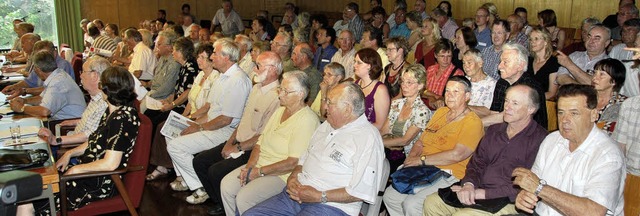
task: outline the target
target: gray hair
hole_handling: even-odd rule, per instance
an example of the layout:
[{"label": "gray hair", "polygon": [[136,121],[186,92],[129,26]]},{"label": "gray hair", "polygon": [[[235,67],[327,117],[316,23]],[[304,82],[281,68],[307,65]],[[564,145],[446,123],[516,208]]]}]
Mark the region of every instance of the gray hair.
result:
[{"label": "gray hair", "polygon": [[324,67],[330,69],[334,75],[339,76],[341,76],[343,80],[345,76],[345,69],[340,63],[336,62],[332,62],[328,64]]},{"label": "gray hair", "polygon": [[468,50],[463,54],[463,56],[467,56],[468,55],[474,57],[474,61],[479,62],[483,62],[482,57],[482,52],[475,48],[472,48]]},{"label": "gray hair", "polygon": [[309,41],[309,36],[310,32],[309,29],[302,28],[298,28],[293,31],[293,37],[297,40],[301,42],[306,43]]},{"label": "gray hair", "polygon": [[52,54],[56,52],[55,47],[55,46],[51,41],[47,40],[43,40],[36,42],[33,46],[33,51],[37,51],[44,50],[51,52]]},{"label": "gray hair", "polygon": [[310,13],[306,12],[301,12],[303,13],[298,14],[297,19],[298,27],[301,28],[309,27],[310,25]]},{"label": "gray hair", "polygon": [[125,39],[131,38],[132,39],[136,42],[140,42],[143,41],[142,35],[141,34],[138,30],[134,29],[127,29],[125,32]]},{"label": "gray hair", "polygon": [[527,93],[528,98],[530,103],[530,106],[534,108],[535,109],[534,113],[539,109],[540,105],[540,94],[537,92],[538,91],[529,85],[525,84],[516,84],[507,88],[506,92],[508,92],[512,89],[518,86],[520,86],[526,88],[528,92]]},{"label": "gray hair", "polygon": [[624,5],[619,8],[630,8],[630,13],[631,13],[637,17],[638,17],[639,13],[639,9],[637,8],[635,4],[631,3],[628,3]]},{"label": "gray hair", "polygon": [[587,23],[591,25],[599,24],[601,23],[600,20],[594,17],[589,17],[585,18],[582,22],[582,24],[587,24]]},{"label": "gray hair", "polygon": [[311,85],[309,81],[308,76],[305,72],[299,70],[295,70],[293,71],[285,72],[283,75],[283,80],[286,79],[295,80],[296,85],[295,88],[303,93],[303,100],[307,98]]},{"label": "gray hair", "polygon": [[517,54],[515,56],[518,61],[524,65],[523,71],[527,71],[528,67],[528,57],[526,47],[525,49],[522,45],[515,43],[505,43],[502,48],[503,53],[508,50],[515,50]]},{"label": "gray hair", "polygon": [[279,77],[281,73],[282,75],[283,69],[282,61],[280,57],[277,53],[270,51],[264,51],[258,56],[266,56],[266,59],[265,59],[268,64],[272,64],[275,68],[276,69],[276,73]]},{"label": "gray hair", "polygon": [[312,61],[314,57],[314,54],[309,45],[305,43],[306,44],[300,44],[300,54],[304,56],[309,60]]},{"label": "gray hair", "polygon": [[280,36],[284,37],[284,44],[287,48],[287,52],[291,52],[293,48],[293,43],[291,35],[287,33],[279,33],[275,37]]},{"label": "gray hair", "polygon": [[252,49],[252,41],[248,36],[241,34],[239,34],[235,36],[235,39],[238,40],[238,45],[242,46],[246,46],[247,51]]},{"label": "gray hair", "polygon": [[611,38],[611,29],[610,29],[602,24],[594,24],[589,30],[589,32],[596,28],[603,28],[601,29],[605,30],[606,34],[606,40],[610,40]]},{"label": "gray hair", "polygon": [[21,38],[21,40],[29,40],[34,43],[41,40],[41,38],[38,34],[32,33],[28,33],[24,34]]},{"label": "gray hair", "polygon": [[[239,60],[240,50],[237,44],[233,42],[229,42],[228,40],[218,40],[214,43],[214,52],[221,52],[221,55],[229,57],[229,61],[236,63]],[[221,46],[221,50],[215,50],[219,46]]]},{"label": "gray hair", "polygon": [[[179,38],[178,34],[177,34],[173,31],[168,30],[166,31],[160,31],[158,35],[163,37],[168,41],[166,41],[168,46],[169,45],[173,46],[173,43]],[[158,45],[157,43],[156,45]]]},{"label": "gray hair", "polygon": [[353,82],[344,82],[337,86],[344,85],[344,89],[341,95],[339,100],[343,101],[351,105],[353,108],[352,114],[357,117],[362,115],[363,114],[365,110],[364,95],[361,89],[358,85]]},{"label": "gray hair", "polygon": [[42,71],[46,73],[49,73],[57,69],[57,66],[54,55],[50,52],[46,51],[42,50],[44,51],[39,51],[32,55],[32,61],[33,65],[38,68]]},{"label": "gray hair", "polygon": [[94,71],[100,74],[101,75],[103,71],[110,67],[111,66],[110,62],[106,59],[99,56],[92,56],[94,57],[90,57],[85,64],[90,68],[90,70]]}]

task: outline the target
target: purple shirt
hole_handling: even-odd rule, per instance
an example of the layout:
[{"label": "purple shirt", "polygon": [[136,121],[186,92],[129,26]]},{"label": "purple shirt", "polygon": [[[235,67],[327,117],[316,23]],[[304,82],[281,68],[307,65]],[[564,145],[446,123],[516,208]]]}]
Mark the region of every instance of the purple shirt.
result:
[{"label": "purple shirt", "polygon": [[536,121],[530,120],[529,124],[520,132],[509,140],[507,133],[507,123],[502,123],[493,125],[488,128],[483,139],[482,139],[467,166],[465,176],[461,181],[462,183],[471,182],[477,188],[485,189],[485,198],[490,199],[504,197],[508,197],[513,203],[519,190],[513,185],[511,174],[516,167],[522,167],[530,169],[534,162],[540,145],[548,133],[543,127],[539,125]]}]

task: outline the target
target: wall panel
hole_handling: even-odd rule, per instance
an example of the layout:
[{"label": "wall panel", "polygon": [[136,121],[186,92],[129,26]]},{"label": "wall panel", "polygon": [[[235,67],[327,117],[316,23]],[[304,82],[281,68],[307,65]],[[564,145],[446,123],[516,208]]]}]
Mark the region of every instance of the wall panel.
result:
[{"label": "wall panel", "polygon": [[123,0],[118,0],[118,7],[120,18],[120,23],[119,28],[123,29],[129,27],[138,27],[140,21],[147,19],[153,19],[157,17],[158,0],[139,0],[135,1]]}]

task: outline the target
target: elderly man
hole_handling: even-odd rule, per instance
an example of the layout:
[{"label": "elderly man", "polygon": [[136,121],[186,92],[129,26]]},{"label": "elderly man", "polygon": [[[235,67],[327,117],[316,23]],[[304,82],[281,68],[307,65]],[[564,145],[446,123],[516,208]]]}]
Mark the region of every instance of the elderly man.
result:
[{"label": "elderly man", "polygon": [[354,78],[354,63],[355,55],[356,51],[354,47],[355,39],[350,31],[346,30],[341,32],[338,38],[338,42],[340,47],[338,51],[332,56],[331,62],[336,62],[341,64],[345,69],[345,79]]},{"label": "elderly man", "polygon": [[[340,34],[341,30],[348,30],[353,34],[356,41],[360,40],[363,32],[364,26],[365,28],[364,22],[359,15],[359,8],[358,4],[354,2],[349,2],[345,7],[343,13],[343,20],[339,21],[341,25],[347,25],[347,29],[340,29],[340,30],[336,29],[336,33]],[[338,26],[338,23],[334,24]]]},{"label": "elderly man", "polygon": [[612,29],[611,30],[611,38],[616,41],[618,41],[618,42],[622,40],[622,32],[624,25],[624,23],[628,20],[636,18],[639,18],[639,11],[637,7],[636,7],[634,3],[627,3],[629,4],[624,4],[619,7],[617,15],[617,19],[618,26]]},{"label": "elderly man", "polygon": [[210,30],[206,28],[200,28],[200,30],[198,34],[199,39],[200,43],[210,42],[209,39],[211,35]]},{"label": "elderly man", "polygon": [[278,33],[274,39],[271,43],[271,50],[278,54],[282,60],[283,72],[293,71],[295,68],[291,59],[291,53],[293,48],[293,44],[292,35],[285,33]]},{"label": "elderly man", "polygon": [[[33,24],[24,22],[20,22],[22,23],[15,24],[14,27],[14,31],[17,35],[17,37],[15,40],[11,50],[6,56],[12,58],[14,58],[20,55],[25,55],[22,51],[21,40],[20,40],[23,35],[27,33],[33,33],[34,29],[34,28]],[[23,60],[22,62],[23,62],[27,60]],[[14,61],[16,60],[15,58]]]},{"label": "elderly man", "polygon": [[101,36],[99,28],[93,23],[89,23],[91,24],[88,24],[88,33],[91,38],[93,38],[94,41],[91,46],[92,50],[93,53],[104,57],[111,57],[113,53],[116,49],[117,47],[117,43],[116,43],[110,38],[104,35],[102,35]]},{"label": "elderly man", "polygon": [[[78,86],[70,76],[56,65],[55,57],[51,52],[42,50],[36,53],[31,57],[35,72],[39,78],[43,81],[44,91],[38,96],[27,98],[16,98],[11,101],[10,106],[13,111],[39,117],[49,117],[50,120],[57,120],[64,119],[79,118],[85,109],[86,105],[83,94]],[[26,103],[32,105],[27,107]]]},{"label": "elderly man", "polygon": [[531,170],[524,168],[516,168],[512,174],[515,178],[513,183],[522,189],[518,195],[515,202],[517,208],[529,213],[534,212],[538,215],[623,215],[623,185],[625,180],[624,157],[618,145],[603,131],[598,128],[594,122],[598,118],[597,99],[597,92],[592,86],[571,84],[560,87],[558,94],[558,114],[559,130],[548,135],[541,145],[535,161]]},{"label": "elderly man", "polygon": [[[525,84],[535,89],[539,95],[544,95],[544,92],[537,81],[533,78],[532,74],[526,73],[527,69],[527,58],[526,49],[518,44],[512,44],[508,43],[502,46],[502,54],[500,57],[500,62],[499,67],[501,80],[500,78],[496,84],[493,96],[493,101],[489,110],[484,107],[474,106],[470,108],[482,117],[483,125],[488,126],[503,122],[505,112],[504,111],[504,103],[506,95],[506,91],[508,87],[517,84]],[[540,106],[533,118],[536,122],[546,128],[548,125],[546,106],[545,107],[546,101],[544,97],[540,97],[539,102]]]},{"label": "elderly man", "polygon": [[639,44],[636,45],[635,42],[638,38],[637,35],[640,31],[640,19],[636,18],[627,20],[623,25],[622,30],[622,43],[614,46],[609,53],[609,57],[620,60],[624,63],[626,70],[625,81],[620,92],[622,94],[629,97],[633,96],[640,95],[640,89],[638,89],[638,85],[639,81],[637,76],[638,72],[634,67],[635,63],[626,61],[632,59],[634,52],[625,50],[624,48],[629,47],[638,47]]},{"label": "elderly man", "polygon": [[[476,27],[474,31],[478,42],[477,49],[481,50],[492,45],[492,41],[491,26],[489,26],[489,12],[485,7],[481,7],[477,9],[475,16],[475,21]],[[487,72],[489,71],[484,71]]]},{"label": "elderly man", "polygon": [[336,39],[336,33],[334,29],[329,27],[320,27],[316,32],[316,40],[318,46],[314,55],[314,59],[313,60],[315,68],[319,71],[324,71],[324,67],[331,62],[332,56],[339,50],[333,45]]},{"label": "elderly man", "polygon": [[75,126],[75,129],[64,136],[56,136],[59,134],[53,134],[48,128],[41,128],[38,134],[42,137],[46,137],[47,142],[51,145],[74,144],[86,142],[88,138],[98,127],[101,117],[104,113],[108,105],[103,95],[102,89],[100,87],[100,77],[102,72],[110,66],[110,62],[102,57],[95,56],[88,59],[83,65],[81,77],[82,86],[89,94],[91,98],[80,119],[74,120],[65,120],[59,124],[63,126]]},{"label": "elderly man", "polygon": [[406,21],[406,8],[399,8],[397,9],[396,9],[393,15],[394,15],[394,26],[390,28],[389,38],[390,37],[401,37],[408,38],[410,35],[410,31],[407,26]]},{"label": "elderly man", "polygon": [[21,50],[20,52],[15,51],[9,52],[6,56],[8,60],[13,62],[16,63],[27,62],[29,59],[30,54],[34,51],[32,49],[34,43],[41,40],[41,38],[38,34],[32,33],[23,33],[19,39]]},{"label": "elderly man", "polygon": [[[173,31],[161,31],[158,36],[155,44],[154,53],[158,58],[154,70],[154,75],[152,81],[145,83],[150,89],[146,96],[150,97],[157,100],[164,100],[174,93],[175,88],[174,87],[179,75],[180,65],[177,61],[173,59],[173,48],[172,44],[180,37]],[[144,110],[142,110],[143,114]]]},{"label": "elderly man", "polygon": [[240,16],[233,8],[233,4],[231,0],[223,0],[221,4],[222,8],[217,10],[216,14],[214,16],[212,21],[211,32],[215,32],[214,30],[217,25],[221,26],[222,34],[226,37],[232,37],[243,32],[244,30],[244,25]]},{"label": "elderly man", "polygon": [[640,214],[640,208],[637,204],[640,200],[640,193],[636,192],[640,183],[640,137],[637,133],[640,129],[640,118],[636,118],[640,115],[640,96],[635,96],[624,101],[620,109],[619,117],[612,138],[620,144],[626,157],[626,166],[627,176],[625,182],[625,202],[625,215],[636,215]]},{"label": "elderly man", "polygon": [[485,48],[481,50],[483,62],[483,71],[489,76],[495,79],[500,79],[500,74],[498,70],[498,64],[499,66],[502,51],[502,47],[506,42],[509,37],[510,33],[510,27],[509,23],[505,20],[496,20],[492,26],[491,38],[492,44]]},{"label": "elderly man", "polygon": [[366,27],[363,33],[362,39],[360,40],[360,44],[361,44],[363,48],[370,48],[374,50],[378,53],[381,59],[382,67],[383,68],[384,68],[389,64],[389,60],[387,55],[386,54],[386,50],[383,46],[383,38],[382,40],[383,33],[379,29],[369,26],[370,27]]},{"label": "elderly man", "polygon": [[184,37],[185,37],[189,38],[191,30],[194,24],[194,16],[193,16],[189,14],[183,14],[182,17],[182,23],[181,28],[183,29]]},{"label": "elderly man", "polygon": [[222,73],[212,86],[211,91],[206,101],[210,102],[210,107],[206,115],[189,124],[191,125],[183,130],[180,137],[177,137],[167,142],[167,150],[171,158],[178,177],[170,185],[173,190],[180,191],[184,191],[190,189],[196,191],[202,187],[202,183],[198,180],[192,163],[193,155],[206,150],[211,149],[228,140],[240,121],[247,98],[251,89],[251,82],[245,73],[241,70],[237,64],[239,57],[239,48],[235,43],[224,40],[219,40],[214,45],[214,52],[210,58],[213,63],[214,68]]},{"label": "elderly man", "polygon": [[[27,63],[26,68],[19,71],[21,73],[28,74],[27,78],[15,84],[8,86],[3,89],[3,93],[11,95],[6,98],[10,100],[20,95],[28,95],[26,94],[39,95],[43,90],[43,80],[40,80],[34,69],[31,59]],[[71,78],[75,80],[74,72],[69,62],[65,60],[57,54],[54,44],[50,41],[40,41],[39,36],[29,33],[24,35],[27,36],[27,42],[23,44],[26,52],[30,57],[32,52],[36,52],[44,50],[53,54],[55,58],[56,64],[60,69],[64,70]],[[29,39],[30,34],[34,36],[34,38]]]},{"label": "elderly man", "polygon": [[241,58],[238,63],[239,67],[247,74],[250,79],[253,79],[253,68],[255,67],[255,63],[252,60],[251,55],[252,45],[252,41],[248,36],[240,34],[237,34],[234,41],[237,44],[240,49],[240,56]]},{"label": "elderly man", "polygon": [[281,26],[284,25],[289,25],[293,28],[291,29],[295,29],[298,27],[297,16],[294,9],[292,8],[286,8],[282,19]]},{"label": "elderly man", "polygon": [[88,35],[87,31],[87,27],[90,22],[91,24],[91,21],[85,18],[86,19],[82,19],[80,23],[80,26],[83,31],[83,40],[85,48],[86,48],[90,47],[93,42],[93,39]]},{"label": "elderly man", "polygon": [[562,49],[562,52],[568,55],[570,55],[575,52],[578,51],[586,51],[585,43],[587,42],[588,38],[588,34],[593,25],[598,24],[600,24],[600,21],[596,18],[590,17],[583,19],[581,26],[581,40],[573,43],[567,46]]},{"label": "elderly man", "polygon": [[128,71],[132,73],[137,79],[144,81],[152,80],[154,73],[153,69],[154,69],[156,63],[156,59],[151,49],[142,42],[142,35],[137,30],[133,29],[129,29],[125,31],[125,36],[123,40],[129,47],[133,47],[133,51],[131,63],[129,66]]},{"label": "elderly man", "polygon": [[[280,85],[278,79],[282,71],[282,63],[278,55],[273,52],[268,51],[260,54],[256,60],[257,66],[254,70],[255,75],[254,80],[256,83],[250,93],[240,123],[231,136],[225,143],[216,147],[202,152],[195,156],[193,160],[193,165],[198,178],[203,184],[204,191],[197,191],[193,201],[205,201],[201,197],[211,197],[214,204],[208,211],[209,215],[218,215],[223,213],[220,184],[224,176],[242,165],[247,163],[253,147],[256,143],[270,117],[280,104],[278,97],[277,89]],[[231,154],[237,154],[243,151],[245,153],[237,157],[232,157]]]},{"label": "elderly man", "polygon": [[369,123],[364,115],[364,96],[359,87],[351,82],[339,84],[331,90],[327,96],[327,120],[317,128],[305,153],[300,158],[297,165],[289,176],[285,190],[244,213],[246,215],[358,215],[363,202],[374,203],[379,189],[384,158],[384,152],[381,138],[377,129]]},{"label": "elderly man", "polygon": [[561,85],[572,83],[591,84],[591,75],[585,72],[594,68],[592,67],[599,61],[607,57],[606,48],[610,43],[611,39],[611,34],[609,29],[600,24],[596,24],[590,29],[585,43],[586,51],[582,52],[575,52],[568,56],[560,51],[557,56],[559,64],[563,66],[558,70],[557,75],[556,82]]},{"label": "elderly man", "polygon": [[518,14],[512,14],[507,17],[507,20],[510,26],[510,37],[508,38],[508,42],[511,43],[516,43],[521,45],[525,47],[529,47],[529,42],[528,35],[524,29],[524,27],[526,22],[523,17],[516,15]]},{"label": "elderly man", "polygon": [[[448,17],[446,12],[439,8],[435,8],[433,11],[433,15],[439,26],[441,30],[442,37],[447,39],[451,41],[454,41],[455,37],[455,33],[458,28],[459,28],[455,21],[452,18]],[[416,1],[417,5],[418,1]]]},{"label": "elderly man", "polygon": [[308,78],[307,80],[310,85],[309,93],[306,99],[306,104],[311,105],[316,97],[320,89],[320,83],[322,80],[322,74],[312,65],[313,53],[310,46],[306,43],[302,43],[295,47],[292,53],[292,57],[293,63],[297,70],[302,71],[306,73]]},{"label": "elderly man", "polygon": [[[533,164],[540,145],[548,133],[544,128],[531,119],[540,105],[538,91],[526,85],[515,85],[508,88],[505,100],[505,109],[504,122],[489,127],[484,138],[480,142],[466,169],[466,176],[460,181],[461,185],[452,185],[451,190],[456,194],[456,198],[465,206],[451,206],[445,203],[438,193],[428,196],[424,203],[424,215],[491,215],[491,213],[470,207],[466,207],[486,200],[501,199],[507,199],[512,203],[515,199],[518,192],[513,186],[510,173],[517,167],[523,167],[530,168]],[[514,204],[508,204],[492,214],[496,215],[517,214]]]},{"label": "elderly man", "polygon": [[423,20],[429,18],[429,14],[427,14],[426,9],[426,1],[424,0],[416,0],[414,4],[414,12],[416,12],[421,15],[421,17]]},{"label": "elderly man", "polygon": [[196,47],[200,44],[201,40],[200,42],[199,32],[201,28],[201,26],[197,24],[192,24],[190,29],[189,30],[189,34],[188,38],[194,43],[194,47]]}]

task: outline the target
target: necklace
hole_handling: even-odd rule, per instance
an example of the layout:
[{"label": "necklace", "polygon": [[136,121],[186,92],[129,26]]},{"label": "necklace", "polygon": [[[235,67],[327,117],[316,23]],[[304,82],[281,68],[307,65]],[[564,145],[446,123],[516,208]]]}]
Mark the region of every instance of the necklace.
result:
[{"label": "necklace", "polygon": [[447,123],[448,123],[455,120],[456,119],[466,112],[466,111],[468,108],[468,107],[460,113],[450,120],[447,118]]},{"label": "necklace", "polygon": [[[432,133],[436,133],[441,129],[443,128],[454,120],[461,116],[461,115],[465,113],[468,108],[468,107],[459,114],[454,118],[450,121],[449,121],[447,117],[446,121],[447,120],[445,124],[441,126],[438,127],[438,125],[431,125],[437,127],[437,129],[435,129],[432,127],[427,127],[425,130],[428,132]],[[438,120],[432,121],[435,123],[439,122],[442,118],[447,116],[447,114],[446,114],[437,119]],[[430,122],[431,124],[431,121]]]},{"label": "necklace", "polygon": [[371,82],[364,87],[360,86],[362,88],[360,89],[365,89],[371,85],[375,80],[372,80]]},{"label": "necklace", "polygon": [[392,66],[392,70],[396,71],[401,68],[402,68],[402,67],[405,63],[407,61],[404,61],[397,67]]}]

